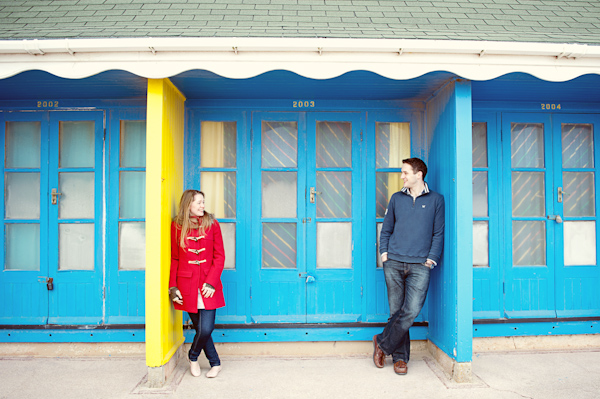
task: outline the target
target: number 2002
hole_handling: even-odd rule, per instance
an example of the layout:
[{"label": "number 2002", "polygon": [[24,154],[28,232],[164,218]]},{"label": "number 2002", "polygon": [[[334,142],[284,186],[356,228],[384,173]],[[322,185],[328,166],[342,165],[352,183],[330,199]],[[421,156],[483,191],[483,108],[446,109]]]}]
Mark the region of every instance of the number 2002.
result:
[{"label": "number 2002", "polygon": [[38,108],[45,107],[43,108],[52,107],[58,107],[59,102],[57,101],[37,101],[37,106]]},{"label": "number 2002", "polygon": [[302,108],[302,107],[306,108],[310,108],[315,107],[315,101],[293,101],[293,107],[296,108]]}]

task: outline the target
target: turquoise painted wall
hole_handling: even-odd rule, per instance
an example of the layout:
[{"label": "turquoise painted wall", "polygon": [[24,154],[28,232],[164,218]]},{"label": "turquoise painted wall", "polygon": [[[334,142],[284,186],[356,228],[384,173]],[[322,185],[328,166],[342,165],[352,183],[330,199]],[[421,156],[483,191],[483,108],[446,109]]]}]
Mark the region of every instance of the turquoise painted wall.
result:
[{"label": "turquoise painted wall", "polygon": [[429,292],[429,339],[449,356],[459,362],[470,362],[472,357],[472,229],[472,189],[471,83],[467,81],[455,80],[447,84],[437,92],[427,104],[426,113],[426,144],[429,149],[427,158],[429,171],[426,179],[432,189],[444,195],[446,204],[445,241],[443,259],[440,265],[433,270]]}]

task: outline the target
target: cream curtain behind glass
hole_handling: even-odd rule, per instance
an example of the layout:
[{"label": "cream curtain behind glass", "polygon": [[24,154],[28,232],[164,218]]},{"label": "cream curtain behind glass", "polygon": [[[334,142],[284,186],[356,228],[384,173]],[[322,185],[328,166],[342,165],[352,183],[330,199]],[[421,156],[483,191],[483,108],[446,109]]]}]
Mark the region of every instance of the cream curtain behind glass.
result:
[{"label": "cream curtain behind glass", "polygon": [[[217,122],[205,121],[201,123],[201,167],[224,167],[224,122]],[[205,172],[201,174],[201,189],[205,194],[205,199],[208,211],[214,213],[217,218],[223,218],[225,215],[224,180],[225,172]]]},{"label": "cream curtain behind glass", "polygon": [[[402,164],[402,160],[410,157],[410,123],[390,123],[389,148],[390,153],[388,155],[389,163],[388,168],[401,168]],[[388,173],[388,195],[390,198],[392,194],[398,191],[403,187],[403,183],[400,173]]]}]

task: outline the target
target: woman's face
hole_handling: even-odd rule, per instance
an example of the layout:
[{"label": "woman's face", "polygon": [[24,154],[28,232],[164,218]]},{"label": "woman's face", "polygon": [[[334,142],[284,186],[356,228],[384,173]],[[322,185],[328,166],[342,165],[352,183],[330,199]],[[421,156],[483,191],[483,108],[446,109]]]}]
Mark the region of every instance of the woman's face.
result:
[{"label": "woman's face", "polygon": [[198,193],[196,193],[193,200],[190,206],[190,212],[191,216],[195,216],[200,217],[204,215],[205,203],[204,196]]}]

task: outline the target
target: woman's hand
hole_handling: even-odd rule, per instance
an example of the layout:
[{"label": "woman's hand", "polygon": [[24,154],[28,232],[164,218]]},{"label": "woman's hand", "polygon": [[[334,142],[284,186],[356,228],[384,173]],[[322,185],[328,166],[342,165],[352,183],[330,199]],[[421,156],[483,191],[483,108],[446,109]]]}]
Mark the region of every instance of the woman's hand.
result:
[{"label": "woman's hand", "polygon": [[211,298],[214,294],[216,290],[215,289],[213,286],[207,283],[204,283],[201,290],[201,294],[206,298]]},{"label": "woman's hand", "polygon": [[183,298],[180,292],[177,287],[170,287],[169,292],[170,299],[174,302],[180,305],[183,305]]}]

